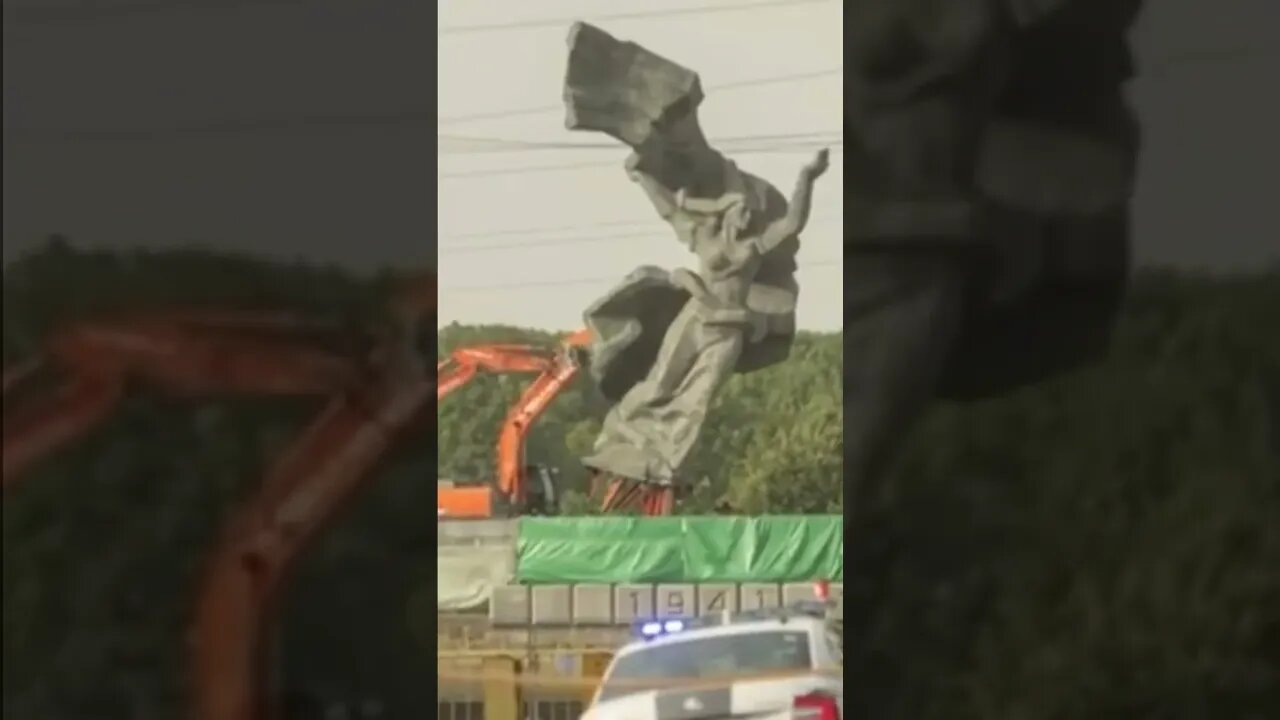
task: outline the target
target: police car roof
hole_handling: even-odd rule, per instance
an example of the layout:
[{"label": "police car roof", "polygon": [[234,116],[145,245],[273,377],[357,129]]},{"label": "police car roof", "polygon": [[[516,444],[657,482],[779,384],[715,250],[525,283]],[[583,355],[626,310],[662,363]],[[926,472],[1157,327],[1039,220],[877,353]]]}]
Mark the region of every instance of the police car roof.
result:
[{"label": "police car roof", "polygon": [[633,640],[622,647],[616,654],[621,656],[649,648],[663,646],[713,637],[718,637],[771,631],[792,630],[807,632],[824,630],[826,622],[823,618],[805,614],[783,615],[749,616],[731,619],[729,623],[694,625],[681,631],[662,634],[653,638]]}]

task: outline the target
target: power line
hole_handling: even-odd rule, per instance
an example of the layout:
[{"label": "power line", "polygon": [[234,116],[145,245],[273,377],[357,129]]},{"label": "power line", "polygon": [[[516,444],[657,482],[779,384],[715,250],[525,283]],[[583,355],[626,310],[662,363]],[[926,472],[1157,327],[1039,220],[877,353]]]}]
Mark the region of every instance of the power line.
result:
[{"label": "power line", "polygon": [[482,231],[455,234],[450,236],[451,239],[504,237],[546,233],[553,233],[579,231],[583,231],[595,228],[623,227],[628,226],[661,226],[660,221],[650,220],[638,221],[607,221],[585,225],[557,226],[546,226],[534,228]]},{"label": "power line", "polygon": [[[58,128],[6,127],[4,131],[6,138],[41,141],[101,142],[112,141],[132,142],[187,135],[264,133],[305,130],[342,130],[383,129],[395,127],[418,129],[429,127],[434,119],[438,125],[479,119],[515,116],[561,110],[562,104],[541,107],[476,114],[440,119],[427,109],[412,108],[399,110],[358,113],[323,113],[304,115],[281,115],[252,118],[230,118],[205,123],[165,128]],[[721,90],[760,86],[839,74],[843,70],[835,68],[824,70],[744,80],[720,86]],[[525,141],[505,140],[501,142],[525,144]],[[571,143],[563,143],[564,148],[575,149]]]},{"label": "power line", "polygon": [[[58,26],[75,25],[183,10],[197,11],[253,9],[272,6],[313,6],[319,4],[318,0],[136,0],[132,2],[118,2],[107,6],[95,5],[81,5],[61,7],[5,6],[6,23],[31,26]],[[593,16],[598,21],[622,21],[746,11],[829,2],[834,0],[764,0],[757,2],[709,5]],[[530,28],[566,26],[580,19],[561,17],[439,28],[438,35],[456,35]],[[362,3],[350,2],[353,7]]]},{"label": "power line", "polygon": [[[1166,75],[1171,71],[1187,65],[1210,64],[1245,58],[1269,51],[1245,48],[1232,50],[1204,50],[1173,57],[1144,66],[1140,65],[1137,79]],[[563,105],[546,105],[462,114],[436,118],[439,126],[469,122],[535,115],[563,111]],[[814,79],[843,74],[844,68],[835,68],[744,80],[717,85],[708,90],[716,92]]]},{"label": "power line", "polygon": [[[610,221],[569,225],[503,229],[471,232],[452,233],[441,236],[443,240],[464,241],[440,246],[446,248],[476,247],[472,243],[476,241],[499,240],[506,244],[508,238],[525,238],[529,241],[526,246],[536,245],[543,241],[561,240],[564,234],[583,234],[587,237],[599,237],[599,231],[608,231],[612,237],[629,237],[641,233],[669,233],[669,224],[655,215],[651,219],[624,221]],[[820,213],[809,216],[811,223],[827,222],[843,219],[843,214]],[[478,247],[499,247],[487,244]],[[610,230],[619,227],[626,228],[622,230]]]},{"label": "power line", "polygon": [[[808,80],[844,74],[842,68],[831,68],[822,70],[810,71],[742,80],[721,84],[709,89],[709,92],[718,92]],[[499,119],[563,111],[563,104],[549,105],[473,113],[437,118],[437,125],[444,125],[483,120]]]},{"label": "power line", "polygon": [[[514,282],[486,285],[478,285],[450,287],[446,285],[440,285],[440,293],[453,292],[495,292],[522,289],[533,289],[537,288],[550,289],[607,283],[616,283],[620,281],[620,275],[607,276],[585,277],[539,281]],[[843,260],[833,259],[798,263],[799,268],[813,268],[838,266],[843,268]]]},{"label": "power line", "polygon": [[[694,6],[660,10],[640,11],[592,16],[592,20],[599,22],[633,20],[643,20],[669,17],[758,10],[779,7],[797,6],[830,2],[835,0],[763,0],[756,2]],[[439,31],[440,35],[468,34],[534,28],[567,26],[581,19],[580,17],[559,17],[551,18],[521,20],[498,23],[443,27]]]},{"label": "power line", "polygon": [[545,238],[540,241],[535,241],[479,245],[453,246],[442,246],[437,248],[437,255],[460,254],[469,254],[501,250],[552,247],[577,244],[589,244],[601,242],[614,242],[630,240],[644,240],[651,239],[661,231],[656,229],[653,234],[641,235],[633,233],[606,235],[600,235],[589,237],[565,238]]},{"label": "power line", "polygon": [[[122,140],[126,141],[147,140],[170,135],[243,133],[289,131],[307,128],[336,129],[399,126],[415,129],[426,129],[432,118],[427,110],[407,110],[393,112],[271,117],[252,119],[233,119],[192,126],[157,129],[104,128],[100,129],[7,127],[4,131],[7,137],[67,140]],[[467,152],[502,152],[527,149],[541,150],[616,149],[617,143],[573,143],[445,134],[437,134],[437,140],[471,145]],[[724,142],[749,142],[797,139],[817,137],[822,133],[811,132],[726,138]],[[839,134],[843,131],[827,131],[827,134]]]},{"label": "power line", "polygon": [[[617,161],[594,161],[586,162],[518,166],[513,168],[500,168],[445,172],[438,173],[439,179],[459,179],[502,176],[511,176],[544,172],[551,172],[612,167],[618,166]],[[798,143],[794,145],[755,149],[742,149],[734,151],[739,154],[764,154],[780,152],[795,152],[825,148],[834,153],[843,152],[843,139],[837,143]]]},{"label": "power line", "polygon": [[[627,231],[628,235],[647,230],[664,231],[668,226],[659,219],[644,219],[646,220],[606,221],[583,224],[488,230],[449,234],[444,240],[480,240],[516,237],[526,237],[551,234],[594,232],[599,230],[623,227],[632,229]],[[823,215],[813,216],[812,221],[827,221],[837,219],[843,219],[843,215],[835,216]],[[456,246],[445,245],[442,247],[457,247],[467,245],[464,243]]]},{"label": "power line", "polygon": [[[571,150],[618,149],[618,143],[598,142],[582,142],[576,143],[553,141],[533,141],[520,139],[444,134],[437,133],[437,139],[441,145],[438,154],[461,154],[507,152],[526,150]],[[456,146],[451,149],[444,147],[447,143]]]},{"label": "power line", "polygon": [[[4,127],[5,138],[41,142],[135,142],[190,135],[241,134],[269,133],[304,130],[333,131],[376,129],[382,131],[391,128],[422,129],[429,126],[434,118],[437,125],[538,114],[562,110],[561,104],[475,113],[441,118],[425,108],[363,113],[335,113],[306,115],[270,116],[247,119],[225,119],[202,124],[164,128],[60,128]],[[1219,64],[1260,56],[1273,55],[1274,51],[1252,48],[1208,50],[1191,52],[1140,66],[1135,81],[1162,79],[1184,68]],[[768,85],[841,74],[842,67],[823,70],[744,80],[717,86],[719,91]],[[294,2],[298,0],[257,0],[249,5],[264,2]]]},{"label": "power line", "polygon": [[[616,151],[622,147],[618,142],[569,143],[554,141],[532,141],[490,137],[437,134],[438,141],[458,143],[464,145],[451,151],[439,150],[439,154],[454,154],[505,153],[530,150],[591,150],[602,149]],[[841,142],[844,130],[829,130],[788,133],[733,136],[715,139],[715,147],[730,151],[743,146],[754,147],[761,143],[767,143],[771,147],[779,147],[796,143]]]},{"label": "power line", "polygon": [[[636,231],[620,233],[564,238],[543,238],[533,239],[523,242],[510,242],[475,245],[469,243],[438,246],[437,255],[458,254],[470,254],[502,250],[555,247],[579,244],[593,244],[602,242],[641,241],[651,240],[656,236],[664,234],[664,226],[654,223],[652,232],[641,234]],[[843,220],[842,216],[825,215],[816,217],[811,217],[809,221],[811,225],[816,225],[834,220]],[[579,231],[585,228],[572,228]]]},{"label": "power line", "polygon": [[593,161],[591,162],[567,163],[521,166],[513,168],[492,169],[446,172],[438,173],[438,178],[445,179],[488,177],[503,175],[518,175],[541,172],[548,172],[617,166],[616,162],[607,162]]}]

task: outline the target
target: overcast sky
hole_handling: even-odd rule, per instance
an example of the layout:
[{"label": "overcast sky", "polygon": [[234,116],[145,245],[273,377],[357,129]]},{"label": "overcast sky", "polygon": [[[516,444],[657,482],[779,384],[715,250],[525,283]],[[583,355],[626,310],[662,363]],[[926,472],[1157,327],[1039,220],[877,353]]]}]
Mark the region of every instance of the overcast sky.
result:
[{"label": "overcast sky", "polygon": [[[640,263],[675,265],[689,262],[620,170],[623,150],[540,148],[536,143],[597,143],[604,138],[563,131],[559,99],[569,19],[585,18],[700,71],[709,94],[701,115],[711,136],[754,151],[733,153],[743,166],[787,189],[810,150],[778,148],[760,135],[808,133],[808,141],[835,139],[840,126],[841,2],[821,0],[701,13],[664,12],[673,8],[722,8],[761,0],[472,0],[439,4],[440,36],[422,0],[181,0],[143,3],[137,12],[78,10],[70,0],[29,1],[4,5],[4,260],[53,232],[65,232],[81,244],[108,247],[197,245],[337,262],[364,269],[380,265],[419,266],[435,262],[433,237],[440,236],[441,321],[488,321],[567,328],[610,281]],[[1219,0],[1208,15],[1203,0],[1162,0],[1152,3],[1136,38],[1145,76],[1131,88],[1147,130],[1137,211],[1137,250],[1140,261],[1243,268],[1275,258],[1278,230],[1272,197],[1280,179],[1274,140],[1280,109],[1268,98],[1275,68],[1274,0]],[[818,190],[818,209],[801,254],[801,323],[831,329],[839,324],[839,271],[839,222],[842,154]],[[432,40],[438,41],[438,97],[429,97]],[[438,112],[440,155],[432,159],[430,128]],[[809,76],[795,83],[757,82],[791,75]],[[98,7],[138,6],[140,0],[113,0]],[[645,13],[643,18],[607,19],[620,13]],[[55,11],[21,13],[35,4]]]},{"label": "overcast sky", "polygon": [[[695,263],[621,169],[628,149],[598,134],[566,132],[560,101],[566,59],[568,22],[544,26],[441,35],[439,113],[445,119],[503,109],[549,107],[543,112],[441,125],[440,188],[441,320],[480,318],[567,327],[577,323],[583,308],[637,265],[691,266]],[[837,327],[840,318],[843,157],[837,144],[842,136],[842,3],[835,0],[778,4],[737,11],[688,16],[661,12],[664,7],[691,7],[689,0],[609,2],[610,13],[653,13],[633,20],[598,20],[599,25],[621,39],[629,39],[699,72],[708,93],[698,115],[712,143],[751,137],[759,152],[730,152],[743,168],[768,179],[789,195],[798,169],[813,156],[813,145],[794,151],[767,140],[770,136],[804,134],[833,143],[832,168],[816,188],[812,225],[802,237],[800,319],[805,326]],[[506,22],[521,17],[576,17],[583,7],[606,8],[606,4],[553,0],[531,5],[511,1],[441,4],[440,23],[443,28]],[[521,149],[503,153],[474,153],[475,141],[451,138],[456,135],[548,142],[606,144],[605,148],[573,151]],[[571,168],[502,174],[464,174],[552,165]],[[509,236],[515,230],[561,227],[565,230]],[[787,76],[809,76],[802,80],[779,82]]]}]

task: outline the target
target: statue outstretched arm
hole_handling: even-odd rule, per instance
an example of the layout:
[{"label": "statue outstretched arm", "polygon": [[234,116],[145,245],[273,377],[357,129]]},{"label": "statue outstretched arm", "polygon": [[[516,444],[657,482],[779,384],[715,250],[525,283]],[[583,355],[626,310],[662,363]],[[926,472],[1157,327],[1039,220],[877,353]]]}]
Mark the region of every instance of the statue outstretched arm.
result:
[{"label": "statue outstretched arm", "polygon": [[813,188],[817,180],[828,168],[829,150],[823,149],[801,170],[786,214],[768,225],[761,234],[757,242],[757,246],[762,255],[770,252],[789,238],[797,235],[803,231],[810,217]]}]

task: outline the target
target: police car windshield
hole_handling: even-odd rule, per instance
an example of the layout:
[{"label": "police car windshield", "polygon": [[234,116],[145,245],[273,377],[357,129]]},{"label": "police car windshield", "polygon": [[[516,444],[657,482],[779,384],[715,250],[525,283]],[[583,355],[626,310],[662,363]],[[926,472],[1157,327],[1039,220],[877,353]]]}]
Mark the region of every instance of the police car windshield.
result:
[{"label": "police car windshield", "polygon": [[642,692],[672,685],[674,681],[720,678],[807,669],[811,667],[808,633],[800,631],[766,631],[696,637],[686,640],[660,643],[638,649],[618,658],[600,691],[599,702],[632,693]]}]

